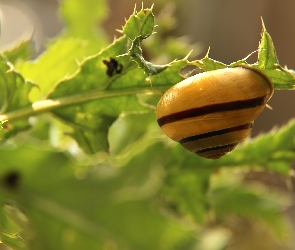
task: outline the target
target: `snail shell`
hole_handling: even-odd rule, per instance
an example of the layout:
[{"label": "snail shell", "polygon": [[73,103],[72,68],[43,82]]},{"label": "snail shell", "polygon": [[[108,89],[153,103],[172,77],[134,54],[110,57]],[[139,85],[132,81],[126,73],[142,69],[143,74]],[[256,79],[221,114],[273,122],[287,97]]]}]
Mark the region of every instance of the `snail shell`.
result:
[{"label": "snail shell", "polygon": [[253,70],[246,68],[238,67],[236,68],[228,68],[215,70],[197,74],[184,80],[170,88],[161,98],[158,104],[156,112],[157,120],[159,125],[165,134],[173,140],[179,142],[187,149],[194,152],[200,156],[212,159],[217,159],[231,151],[250,134],[254,121],[264,108],[267,102],[271,97],[273,93],[273,87],[269,80],[261,74]]}]

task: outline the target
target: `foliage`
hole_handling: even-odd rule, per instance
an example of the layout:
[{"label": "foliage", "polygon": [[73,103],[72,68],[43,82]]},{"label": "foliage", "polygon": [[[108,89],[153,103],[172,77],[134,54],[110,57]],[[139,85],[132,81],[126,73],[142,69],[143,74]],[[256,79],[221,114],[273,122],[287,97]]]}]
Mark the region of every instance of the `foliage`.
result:
[{"label": "foliage", "polygon": [[231,68],[240,66],[252,69],[257,71],[263,74],[273,85],[275,89],[293,89],[295,85],[295,79],[293,71],[281,66],[279,63],[274,45],[270,35],[267,32],[262,19],[262,26],[263,28],[261,36],[262,37],[259,45],[257,62],[253,64],[248,64],[246,60],[250,56],[254,53],[250,54],[245,58],[229,65],[216,61],[208,57],[209,51],[205,57],[201,60],[198,60],[190,63],[206,71],[225,68],[229,67]]},{"label": "foliage", "polygon": [[[247,64],[245,59],[227,66],[210,58],[189,62],[187,56],[191,47],[175,38],[167,38],[155,33],[153,8],[142,8],[139,12],[135,10],[122,29],[122,35],[108,45],[104,32],[97,28],[97,23],[101,23],[107,14],[106,1],[91,1],[63,0],[60,9],[66,28],[58,37],[51,40],[43,53],[33,61],[29,60],[32,55],[32,40],[25,41],[9,51],[3,51],[0,58],[0,119],[1,123],[0,172],[0,241],[15,249],[162,249],[224,249],[238,237],[232,228],[247,224],[266,232],[272,245],[287,247],[288,238],[292,233],[282,212],[288,204],[288,197],[261,185],[244,183],[244,172],[251,170],[261,170],[274,171],[288,178],[295,157],[294,148],[295,120],[279,130],[247,141],[233,152],[216,161],[204,159],[187,152],[183,148],[164,137],[157,125],[153,111],[162,93],[184,78],[179,73],[186,65],[196,65],[206,70]],[[264,27],[258,55],[258,63],[249,66],[267,70],[278,88],[293,88],[293,74],[279,66],[271,38]],[[151,44],[146,44],[146,53],[161,44],[174,44],[161,52],[168,57],[177,51],[182,59],[163,64],[155,64],[145,60],[142,54],[142,40],[157,37]],[[209,239],[212,235],[219,240],[213,247]],[[274,65],[282,76],[273,74]],[[172,17],[162,18],[163,24]]]}]

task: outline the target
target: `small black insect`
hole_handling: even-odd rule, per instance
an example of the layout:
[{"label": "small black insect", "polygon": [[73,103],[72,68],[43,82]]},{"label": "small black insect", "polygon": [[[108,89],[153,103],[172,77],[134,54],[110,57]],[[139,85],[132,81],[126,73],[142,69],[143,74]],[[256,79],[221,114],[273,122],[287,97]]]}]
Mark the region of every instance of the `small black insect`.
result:
[{"label": "small black insect", "polygon": [[14,189],[18,187],[20,183],[20,174],[17,172],[15,171],[11,171],[7,173],[2,177],[2,182],[5,187],[10,189]]},{"label": "small black insect", "polygon": [[107,72],[106,70],[107,75],[111,77],[112,76],[115,74],[120,74],[122,72],[123,66],[121,63],[119,65],[118,61],[110,57],[110,58],[109,62],[108,60],[103,60],[103,62],[107,67]]}]

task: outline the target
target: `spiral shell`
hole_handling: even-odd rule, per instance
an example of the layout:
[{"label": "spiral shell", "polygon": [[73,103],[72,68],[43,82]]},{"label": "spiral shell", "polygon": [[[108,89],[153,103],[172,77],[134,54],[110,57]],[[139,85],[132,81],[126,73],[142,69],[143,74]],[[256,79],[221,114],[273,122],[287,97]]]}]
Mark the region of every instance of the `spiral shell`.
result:
[{"label": "spiral shell", "polygon": [[256,71],[240,67],[235,68],[226,68],[197,74],[184,80],[170,88],[162,97],[159,102],[157,107],[156,114],[158,123],[165,134],[173,140],[179,142],[187,149],[194,152],[200,156],[212,159],[217,159],[231,151],[250,134],[254,121],[264,108],[267,102],[271,97],[273,93],[273,86],[265,77]]}]

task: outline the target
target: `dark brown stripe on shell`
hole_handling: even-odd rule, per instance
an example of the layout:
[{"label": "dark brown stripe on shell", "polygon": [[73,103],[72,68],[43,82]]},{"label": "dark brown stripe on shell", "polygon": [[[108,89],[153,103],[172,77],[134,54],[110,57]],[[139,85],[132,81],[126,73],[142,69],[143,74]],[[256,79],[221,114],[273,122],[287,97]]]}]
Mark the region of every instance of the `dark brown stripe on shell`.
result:
[{"label": "dark brown stripe on shell", "polygon": [[[202,149],[198,150],[195,151],[196,154],[206,153],[212,151],[228,148],[231,148],[229,149],[231,150],[227,151],[228,152],[232,150],[231,149],[235,147],[239,142],[234,142],[236,143],[229,144],[218,146],[207,148]],[[211,155],[206,156],[208,157]]]},{"label": "dark brown stripe on shell", "polygon": [[171,114],[160,118],[157,121],[160,127],[168,123],[174,122],[180,120],[186,119],[209,114],[212,113],[228,111],[244,109],[257,107],[261,105],[265,104],[269,96],[270,95],[266,95],[266,96],[254,98],[253,99],[243,100],[234,101],[225,103],[213,104],[201,107],[194,108]]},{"label": "dark brown stripe on shell", "polygon": [[228,133],[233,132],[239,131],[247,129],[252,128],[252,123],[249,123],[245,124],[237,126],[214,131],[201,134],[196,135],[181,139],[179,142],[182,144],[198,140],[207,138],[224,134]]},{"label": "dark brown stripe on shell", "polygon": [[227,154],[229,152],[223,152],[225,153],[216,154],[208,156],[202,156],[207,158],[210,159],[218,159],[223,156]]}]

